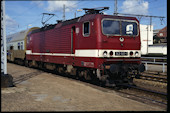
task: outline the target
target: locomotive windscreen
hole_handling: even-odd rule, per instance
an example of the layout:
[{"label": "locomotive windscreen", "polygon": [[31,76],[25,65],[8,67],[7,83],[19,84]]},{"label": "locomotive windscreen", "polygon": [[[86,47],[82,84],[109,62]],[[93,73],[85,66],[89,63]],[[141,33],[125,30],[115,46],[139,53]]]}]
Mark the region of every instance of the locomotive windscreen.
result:
[{"label": "locomotive windscreen", "polygon": [[103,34],[108,35],[137,35],[138,33],[138,31],[137,22],[126,21],[114,20],[109,20],[105,19],[107,20],[103,20],[102,25],[103,30]]},{"label": "locomotive windscreen", "polygon": [[122,28],[121,32],[122,30],[122,35],[137,35],[137,23],[135,22],[130,22],[122,21],[121,24]]},{"label": "locomotive windscreen", "polygon": [[103,33],[106,34],[112,34],[119,35],[120,33],[120,21],[112,20],[104,20],[103,23]]}]

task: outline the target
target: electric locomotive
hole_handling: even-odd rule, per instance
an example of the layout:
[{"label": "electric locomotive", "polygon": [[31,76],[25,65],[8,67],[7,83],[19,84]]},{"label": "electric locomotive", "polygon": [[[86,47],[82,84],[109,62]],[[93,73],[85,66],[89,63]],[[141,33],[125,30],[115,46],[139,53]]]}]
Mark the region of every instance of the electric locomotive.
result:
[{"label": "electric locomotive", "polygon": [[101,12],[104,10],[109,8],[107,7],[92,9],[84,8],[86,14],[82,16],[69,20],[59,22],[53,25],[47,25],[39,29],[34,30],[30,32],[27,36],[26,65],[31,66],[42,68],[46,68],[52,70],[62,73],[68,73],[74,76],[78,76],[83,78],[87,80],[99,80],[103,83],[108,86],[115,86],[115,83],[123,83],[125,82],[130,83],[133,79],[133,78],[138,76],[140,72],[144,72],[145,68],[140,59],[141,55],[141,50],[140,52],[141,45],[140,38],[139,21],[134,17],[130,17],[110,15],[106,15]]}]

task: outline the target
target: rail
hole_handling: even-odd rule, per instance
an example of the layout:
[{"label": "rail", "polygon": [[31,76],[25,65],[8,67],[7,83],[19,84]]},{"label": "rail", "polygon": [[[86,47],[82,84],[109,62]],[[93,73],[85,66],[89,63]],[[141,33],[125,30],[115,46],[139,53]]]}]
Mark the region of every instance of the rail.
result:
[{"label": "rail", "polygon": [[[158,64],[162,65],[162,72],[165,73],[165,65],[167,65],[167,62],[160,62],[156,62],[157,58],[159,60],[166,60],[167,61],[167,58],[163,57],[141,57],[142,61],[142,63],[145,63],[145,69],[147,72],[148,68],[148,64]],[[147,60],[145,59],[150,60],[154,60],[152,61],[143,61],[144,59]]]}]

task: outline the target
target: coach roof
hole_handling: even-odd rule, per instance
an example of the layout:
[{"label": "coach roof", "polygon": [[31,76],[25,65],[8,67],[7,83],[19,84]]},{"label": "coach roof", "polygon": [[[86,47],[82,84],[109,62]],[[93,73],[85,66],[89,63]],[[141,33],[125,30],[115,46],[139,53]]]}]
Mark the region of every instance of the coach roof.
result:
[{"label": "coach roof", "polygon": [[7,38],[7,43],[19,41],[24,40],[28,33],[34,29],[37,29],[39,27],[32,27],[32,28],[25,30],[12,34],[8,35]]}]

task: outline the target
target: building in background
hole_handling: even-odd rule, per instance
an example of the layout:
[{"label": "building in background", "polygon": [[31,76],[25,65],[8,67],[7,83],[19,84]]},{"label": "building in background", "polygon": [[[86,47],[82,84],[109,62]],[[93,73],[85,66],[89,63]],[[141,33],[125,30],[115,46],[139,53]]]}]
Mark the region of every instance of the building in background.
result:
[{"label": "building in background", "polygon": [[167,27],[165,27],[162,29],[157,30],[153,30],[153,25],[141,25],[140,23],[140,30],[141,46],[141,55],[146,56],[166,56],[167,54],[167,43],[165,43],[167,38],[166,39],[167,35]]},{"label": "building in background", "polygon": [[[167,43],[167,26],[162,29],[157,30],[157,32],[155,32],[154,37],[153,36],[154,40],[154,44],[159,43]],[[156,31],[156,30],[155,29],[155,31]]]},{"label": "building in background", "polygon": [[157,37],[160,38],[159,43],[167,43],[167,26],[165,27],[158,32]]},{"label": "building in background", "polygon": [[153,31],[153,36],[156,36],[161,29],[156,29],[154,30]]}]

